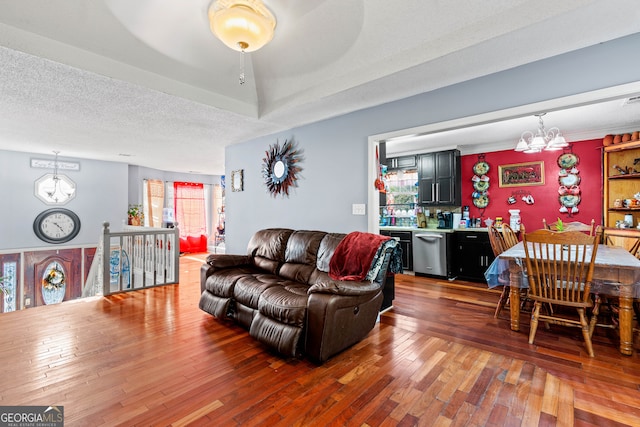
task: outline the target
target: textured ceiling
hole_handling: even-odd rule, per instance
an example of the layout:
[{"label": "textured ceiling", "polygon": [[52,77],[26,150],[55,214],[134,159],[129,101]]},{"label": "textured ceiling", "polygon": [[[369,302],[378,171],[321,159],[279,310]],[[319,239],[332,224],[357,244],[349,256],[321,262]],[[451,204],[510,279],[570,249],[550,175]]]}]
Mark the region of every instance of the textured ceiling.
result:
[{"label": "textured ceiling", "polygon": [[247,84],[238,85],[240,54],[227,48],[210,33],[206,13],[210,1],[198,0],[49,0],[45,1],[0,1],[0,61],[0,149],[47,153],[59,150],[62,156],[118,161],[171,171],[224,174],[224,147],[256,137],[421,93],[640,31],[640,11],[635,0],[588,1],[584,0],[489,0],[474,2],[466,0],[264,0],[278,20],[274,41],[262,49],[247,56]]}]

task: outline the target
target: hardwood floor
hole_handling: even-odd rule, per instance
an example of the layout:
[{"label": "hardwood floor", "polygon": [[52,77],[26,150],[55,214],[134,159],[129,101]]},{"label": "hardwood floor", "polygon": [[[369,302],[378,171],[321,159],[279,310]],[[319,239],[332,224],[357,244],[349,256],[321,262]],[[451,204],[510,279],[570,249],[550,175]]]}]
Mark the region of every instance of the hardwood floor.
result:
[{"label": "hardwood floor", "polygon": [[638,354],[628,357],[618,354],[614,330],[598,329],[594,338],[595,359],[587,357],[579,330],[555,327],[552,333],[540,326],[534,346],[527,343],[528,325],[524,315],[520,333],[510,331],[507,309],[498,320],[492,317],[499,294],[479,284],[432,280],[405,275],[397,276],[395,307],[380,316],[380,322],[365,340],[319,366],[306,360],[284,359],[268,351],[239,327],[216,319],[198,309],[199,269],[205,254],[181,256],[180,284],[103,298],[97,297],[0,315],[0,405],[63,405],[67,426],[211,426],[289,426],[300,425],[359,426],[464,425],[487,426],[554,426],[640,426],[640,367]]}]

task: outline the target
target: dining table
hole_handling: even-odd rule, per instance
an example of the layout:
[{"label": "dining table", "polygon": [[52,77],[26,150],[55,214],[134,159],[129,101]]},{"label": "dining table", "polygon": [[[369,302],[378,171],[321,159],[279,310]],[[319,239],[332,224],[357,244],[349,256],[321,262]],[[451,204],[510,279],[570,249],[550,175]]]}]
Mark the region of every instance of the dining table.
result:
[{"label": "dining table", "polygon": [[[633,298],[640,298],[640,260],[623,248],[615,246],[598,245],[594,266],[591,288],[591,293],[619,298],[619,333],[620,339],[619,348],[621,353],[625,355],[631,355],[633,351]],[[510,286],[510,315],[511,329],[519,332],[520,324],[520,288],[528,288],[528,279],[526,273],[525,249],[523,243],[519,243],[499,254],[487,270],[485,276],[490,288],[505,285]]]}]

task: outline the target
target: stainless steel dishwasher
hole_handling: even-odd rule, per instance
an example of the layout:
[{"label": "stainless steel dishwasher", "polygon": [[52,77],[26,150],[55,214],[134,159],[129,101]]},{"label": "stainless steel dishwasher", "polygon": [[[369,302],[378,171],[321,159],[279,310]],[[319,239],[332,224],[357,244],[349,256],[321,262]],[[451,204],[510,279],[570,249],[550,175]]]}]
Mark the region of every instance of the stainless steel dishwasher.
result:
[{"label": "stainless steel dishwasher", "polygon": [[448,236],[450,233],[424,230],[426,231],[414,231],[412,236],[413,256],[413,263],[414,273],[433,276],[448,277],[448,272],[447,254]]}]

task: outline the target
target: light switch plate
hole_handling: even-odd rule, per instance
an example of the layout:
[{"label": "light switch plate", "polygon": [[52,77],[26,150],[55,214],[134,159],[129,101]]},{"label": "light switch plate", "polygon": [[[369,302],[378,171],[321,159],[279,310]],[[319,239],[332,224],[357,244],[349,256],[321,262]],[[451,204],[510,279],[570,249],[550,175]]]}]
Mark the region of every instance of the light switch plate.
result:
[{"label": "light switch plate", "polygon": [[355,215],[366,215],[366,204],[353,204],[352,207],[352,214]]}]

